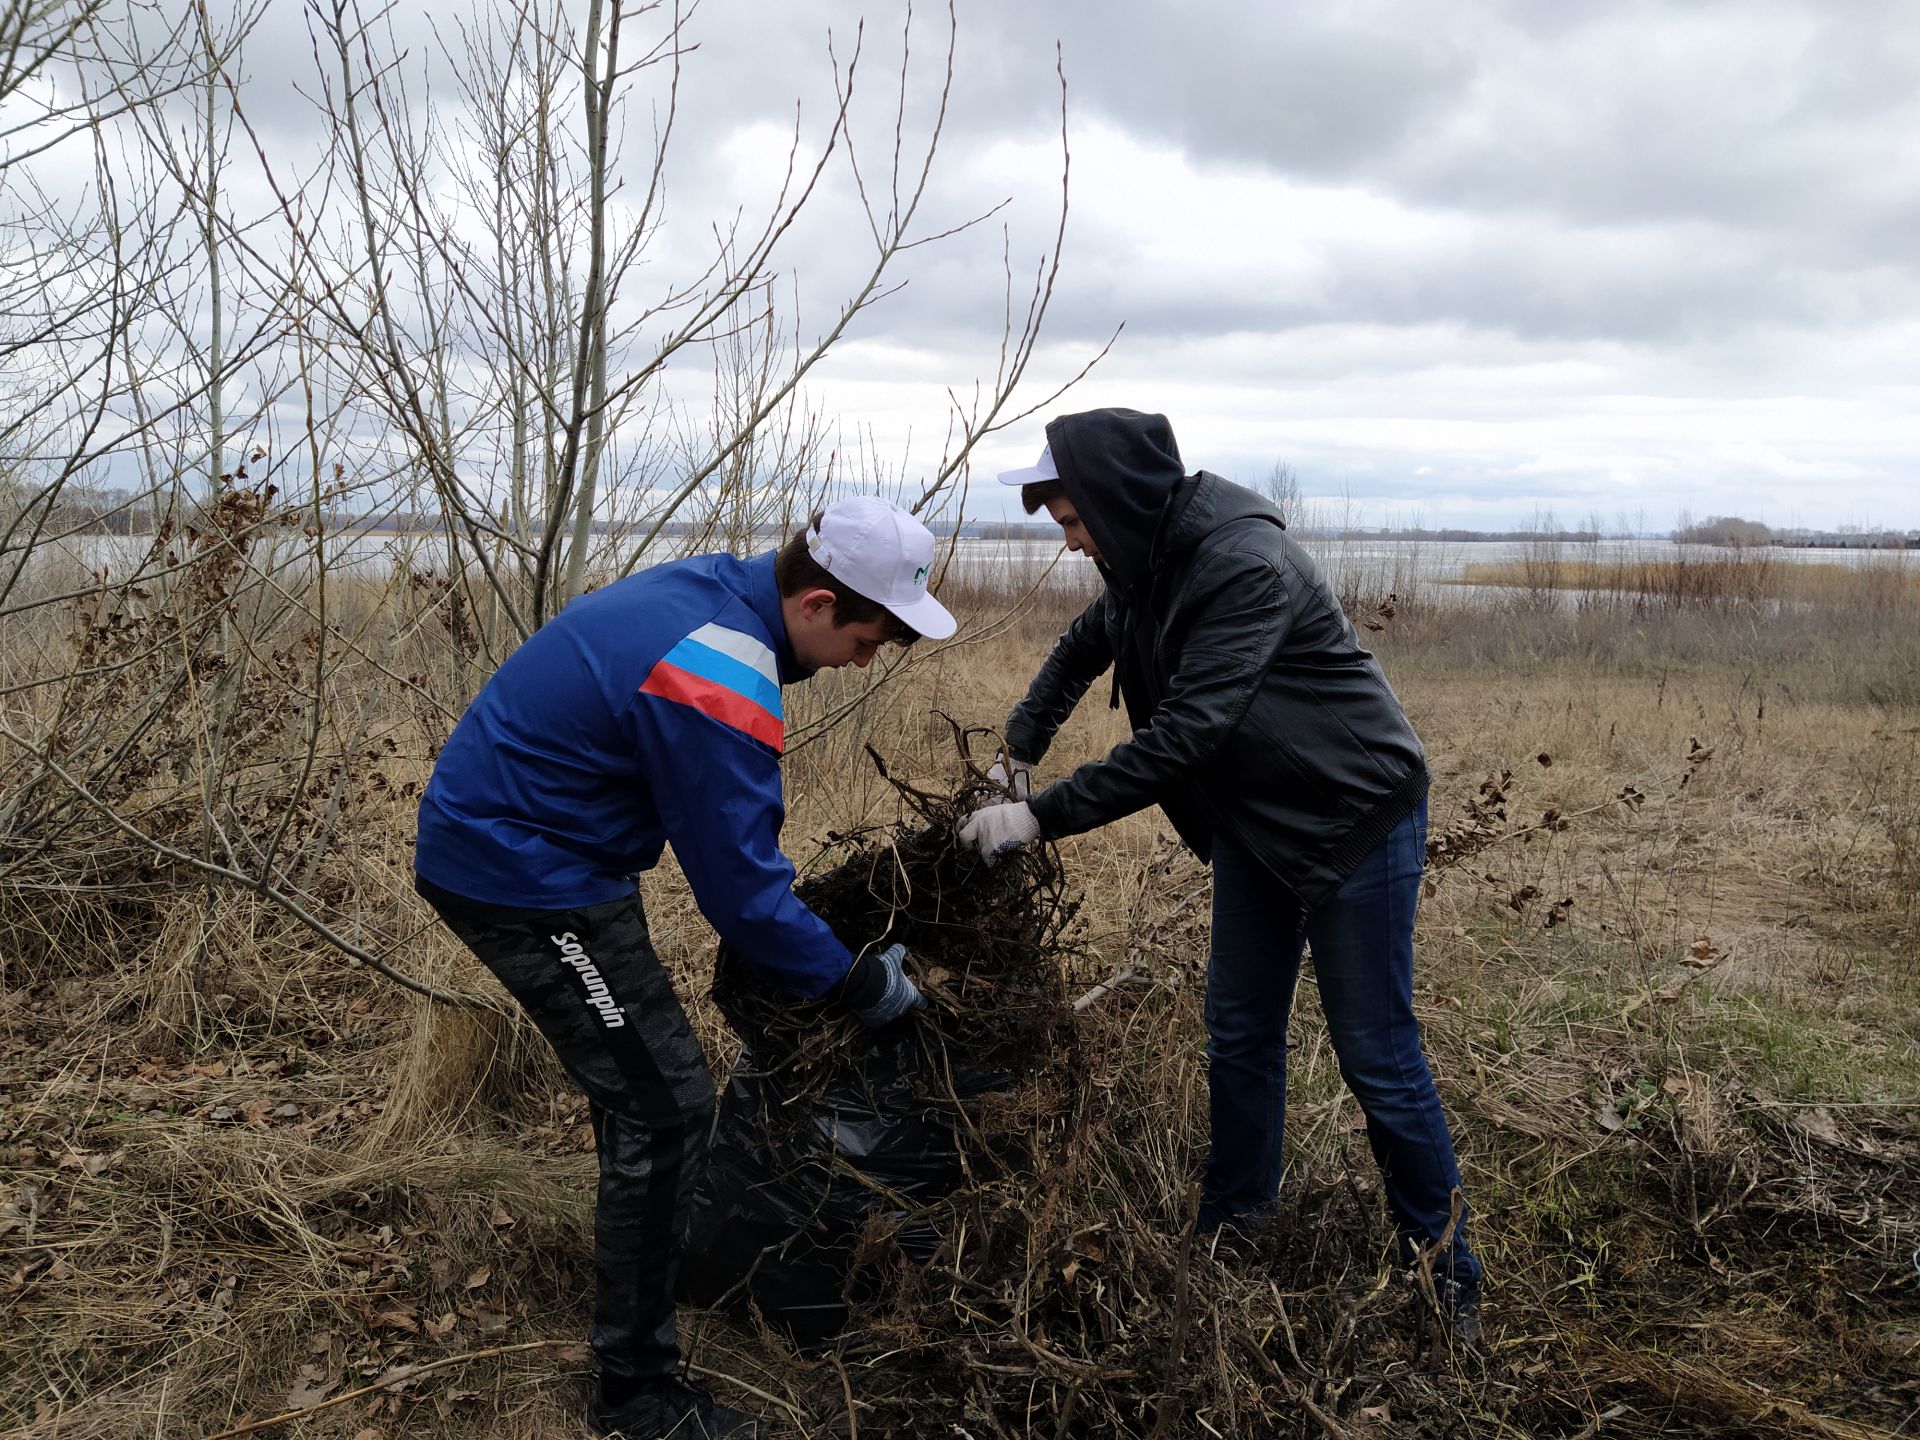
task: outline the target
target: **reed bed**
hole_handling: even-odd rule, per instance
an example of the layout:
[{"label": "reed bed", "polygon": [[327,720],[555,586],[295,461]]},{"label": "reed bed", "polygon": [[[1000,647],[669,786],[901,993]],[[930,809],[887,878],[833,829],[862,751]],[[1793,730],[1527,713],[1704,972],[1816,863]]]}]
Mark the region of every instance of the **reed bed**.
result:
[{"label": "reed bed", "polygon": [[1526,594],[1556,591],[1580,592],[1580,606],[1630,614],[1700,608],[1744,608],[1773,612],[1785,607],[1818,607],[1878,617],[1911,618],[1920,612],[1920,564],[1907,562],[1899,552],[1877,553],[1854,565],[1797,560],[1764,548],[1709,551],[1697,556],[1597,560],[1563,554],[1557,547],[1543,556],[1503,564],[1469,563],[1464,567],[1464,584],[1503,588]]}]

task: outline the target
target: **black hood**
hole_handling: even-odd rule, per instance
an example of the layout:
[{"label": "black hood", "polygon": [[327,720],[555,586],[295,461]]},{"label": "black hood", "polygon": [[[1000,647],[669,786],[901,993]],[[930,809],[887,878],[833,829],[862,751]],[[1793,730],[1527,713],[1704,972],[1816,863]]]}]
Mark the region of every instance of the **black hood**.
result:
[{"label": "black hood", "polygon": [[1167,417],[1118,408],[1108,408],[1057,417],[1047,425],[1047,445],[1067,495],[1100,552],[1104,569],[1124,588],[1131,589],[1145,580],[1150,571],[1155,539],[1170,497],[1185,474]]},{"label": "black hood", "polygon": [[1210,533],[1246,519],[1260,519],[1284,531],[1286,522],[1275,505],[1258,493],[1204,470],[1179,486],[1163,518],[1153,558],[1155,564],[1166,564],[1197,546]]}]

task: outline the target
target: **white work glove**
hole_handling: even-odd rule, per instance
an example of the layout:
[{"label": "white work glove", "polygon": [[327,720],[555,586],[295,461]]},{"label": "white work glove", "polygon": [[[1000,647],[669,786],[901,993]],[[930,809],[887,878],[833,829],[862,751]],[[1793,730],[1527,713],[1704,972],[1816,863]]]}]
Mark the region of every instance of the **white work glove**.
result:
[{"label": "white work glove", "polygon": [[1033,764],[1013,758],[1002,750],[985,774],[988,780],[1010,791],[1015,799],[1023,801],[1031,797]]},{"label": "white work glove", "polygon": [[923,1008],[926,1003],[924,996],[903,968],[907,952],[905,944],[896,943],[856,963],[881,972],[884,978],[877,997],[853,1011],[864,1028],[877,1029],[898,1019],[910,1009]]},{"label": "white work glove", "polygon": [[995,863],[1000,856],[1040,839],[1040,825],[1029,804],[1023,800],[984,806],[962,821],[956,831],[961,843],[974,847],[989,864]]}]

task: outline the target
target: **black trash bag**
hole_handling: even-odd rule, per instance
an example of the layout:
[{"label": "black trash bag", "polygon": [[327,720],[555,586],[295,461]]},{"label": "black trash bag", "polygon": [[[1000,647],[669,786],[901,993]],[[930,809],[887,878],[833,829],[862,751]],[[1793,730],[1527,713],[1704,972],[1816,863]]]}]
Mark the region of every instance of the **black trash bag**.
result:
[{"label": "black trash bag", "polygon": [[876,1216],[889,1223],[897,1253],[916,1265],[932,1259],[941,1238],[926,1212],[973,1177],[997,1166],[975,1141],[956,1106],[1011,1087],[1011,1071],[994,1065],[938,1075],[910,1025],[905,1024],[846,1061],[823,1087],[816,1082],[796,1097],[777,1071],[761,1070],[751,1049],[743,1046],[720,1104],[707,1166],[695,1192],[689,1239],[680,1271],[679,1298],[687,1303],[745,1314],[750,1305],[803,1346],[829,1340],[846,1328],[853,1305],[873,1297],[854,1270],[861,1239]]}]

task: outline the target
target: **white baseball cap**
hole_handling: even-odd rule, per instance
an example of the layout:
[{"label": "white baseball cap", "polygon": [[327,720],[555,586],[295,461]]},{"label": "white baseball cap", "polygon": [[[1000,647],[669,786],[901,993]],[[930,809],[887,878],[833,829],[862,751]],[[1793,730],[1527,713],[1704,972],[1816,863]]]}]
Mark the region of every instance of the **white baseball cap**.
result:
[{"label": "white baseball cap", "polygon": [[1018,486],[1060,479],[1059,474],[1048,445],[1043,447],[1038,460],[1033,466],[999,473],[997,478],[1002,485]]},{"label": "white baseball cap", "polygon": [[935,537],[918,519],[892,502],[869,495],[838,500],[824,509],[817,525],[806,530],[807,549],[817,563],[854,592],[883,606],[920,635],[937,640],[953,635],[958,621],[926,590],[934,555]]}]

